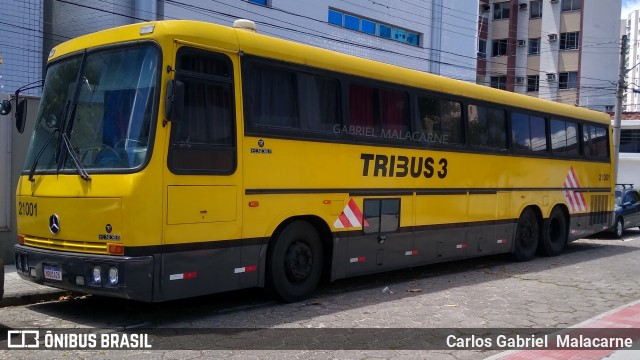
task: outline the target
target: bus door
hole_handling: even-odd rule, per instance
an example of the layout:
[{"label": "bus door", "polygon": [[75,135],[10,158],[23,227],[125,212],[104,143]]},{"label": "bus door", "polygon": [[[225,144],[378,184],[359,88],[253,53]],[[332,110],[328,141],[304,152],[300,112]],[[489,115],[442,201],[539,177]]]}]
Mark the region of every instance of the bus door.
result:
[{"label": "bus door", "polygon": [[401,219],[412,219],[412,203],[409,197],[403,198],[363,198],[363,224],[362,231],[352,232],[348,238],[346,275],[352,275],[376,272],[385,270],[412,266],[413,234],[410,227],[401,227]]},{"label": "bus door", "polygon": [[[241,177],[238,150],[239,135],[236,125],[233,60],[225,54],[188,47],[180,47],[176,55],[175,80],[184,85],[184,99],[182,111],[179,118],[171,122],[165,177],[166,191],[166,218],[160,289],[164,298],[170,298],[177,294],[183,297],[237,289],[242,281],[237,270],[242,267],[242,248],[239,240],[241,233]],[[256,271],[253,276],[257,279]]]}]

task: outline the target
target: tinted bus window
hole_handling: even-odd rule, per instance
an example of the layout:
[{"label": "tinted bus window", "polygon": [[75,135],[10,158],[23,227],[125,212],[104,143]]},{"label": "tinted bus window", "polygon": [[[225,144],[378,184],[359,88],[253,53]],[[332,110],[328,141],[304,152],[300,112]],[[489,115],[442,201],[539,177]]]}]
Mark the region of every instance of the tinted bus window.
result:
[{"label": "tinted bus window", "polygon": [[545,120],[543,118],[515,112],[511,114],[512,143],[516,151],[546,151],[547,149],[545,125]]},{"label": "tinted bus window", "polygon": [[349,119],[349,128],[348,133],[351,135],[392,140],[413,140],[409,131],[409,117],[408,94],[402,91],[376,88],[364,85],[355,84],[351,84],[349,88],[349,106],[350,110]]},{"label": "tinted bus window", "polygon": [[251,81],[250,89],[251,93],[251,103],[250,107],[253,123],[258,126],[272,127],[277,128],[299,128],[299,123],[296,97],[295,78],[294,73],[289,71],[283,70],[273,67],[254,67],[250,73]]},{"label": "tinted bus window", "polygon": [[419,124],[416,129],[422,133],[421,139],[425,139],[428,143],[455,144],[461,144],[464,142],[463,133],[464,128],[462,114],[462,107],[460,103],[452,101],[433,98],[430,97],[418,96]]},{"label": "tinted bus window", "polygon": [[503,150],[507,148],[506,135],[506,116],[504,110],[497,109],[473,105],[468,105],[469,129],[469,141],[471,145],[484,147],[499,150]]},{"label": "tinted bus window", "polygon": [[249,111],[247,115],[251,122],[250,127],[254,126],[273,130],[298,131],[306,131],[324,133],[339,132],[341,122],[340,87],[339,81],[333,78],[284,68],[279,66],[270,66],[262,64],[249,67],[250,81],[245,90],[248,94],[247,98]]},{"label": "tinted bus window", "polygon": [[555,119],[551,119],[551,145],[553,153],[572,155],[579,155],[579,146],[577,134],[578,129],[577,124],[573,122]]},{"label": "tinted bus window", "polygon": [[184,84],[184,107],[182,119],[172,124],[172,145],[169,155],[169,166],[175,173],[202,173],[221,172],[226,173],[233,172],[236,166],[235,145],[235,135],[233,97],[231,73],[231,63],[227,58],[217,54],[203,52],[195,50],[184,49],[179,51],[176,78]]},{"label": "tinted bus window", "polygon": [[583,135],[585,151],[585,155],[588,157],[604,158],[608,158],[609,154],[608,150],[607,131],[605,127],[593,125],[585,125],[583,128]]}]

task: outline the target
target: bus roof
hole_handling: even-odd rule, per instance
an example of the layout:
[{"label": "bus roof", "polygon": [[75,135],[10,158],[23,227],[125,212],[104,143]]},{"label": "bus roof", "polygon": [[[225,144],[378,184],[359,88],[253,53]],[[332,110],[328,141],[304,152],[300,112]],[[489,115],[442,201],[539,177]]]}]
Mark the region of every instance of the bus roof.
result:
[{"label": "bus roof", "polygon": [[[609,125],[610,117],[604,113],[475,84],[398,66],[357,57],[313,46],[260,34],[246,29],[228,27],[211,23],[187,20],[165,20],[160,21],[127,25],[82,36],[68,41],[57,46],[48,60],[53,60],[63,55],[80,50],[109,44],[129,42],[133,40],[153,39],[166,45],[175,39],[229,52],[238,52],[321,68],[347,74],[351,74],[417,88],[426,88],[433,91],[495,103],[502,104],[573,118],[589,120]],[[143,29],[152,28],[152,32],[143,34]]]}]

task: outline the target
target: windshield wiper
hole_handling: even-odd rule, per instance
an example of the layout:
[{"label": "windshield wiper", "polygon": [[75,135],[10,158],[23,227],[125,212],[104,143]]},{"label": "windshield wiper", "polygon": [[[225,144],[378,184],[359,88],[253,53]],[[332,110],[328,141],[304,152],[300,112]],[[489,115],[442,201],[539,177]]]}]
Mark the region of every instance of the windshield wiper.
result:
[{"label": "windshield wiper", "polygon": [[85,169],[83,168],[78,159],[78,155],[73,148],[68,137],[66,133],[62,133],[61,138],[62,136],[62,141],[75,166],[78,171],[79,176],[86,181],[91,181],[91,178]]},{"label": "windshield wiper", "polygon": [[53,138],[56,132],[59,132],[59,129],[55,128],[51,133],[46,140],[44,144],[39,151],[33,161],[32,166],[29,173],[28,179],[31,183],[35,181],[33,177],[39,160],[43,154],[48,145]]}]

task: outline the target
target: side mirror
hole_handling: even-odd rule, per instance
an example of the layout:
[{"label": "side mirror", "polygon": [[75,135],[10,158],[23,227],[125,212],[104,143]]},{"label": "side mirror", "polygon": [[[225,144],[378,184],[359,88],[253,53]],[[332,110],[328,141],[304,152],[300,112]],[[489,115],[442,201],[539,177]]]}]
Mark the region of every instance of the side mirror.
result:
[{"label": "side mirror", "polygon": [[11,102],[8,100],[3,100],[0,104],[0,115],[7,115],[11,112],[12,108]]},{"label": "side mirror", "polygon": [[184,104],[184,83],[180,81],[172,80],[168,80],[167,85],[166,97],[165,102],[165,119],[163,122],[163,126],[166,126],[166,123],[170,121],[173,122],[179,122],[183,112]]},{"label": "side mirror", "polygon": [[26,121],[27,105],[27,100],[25,99],[21,99],[23,100],[20,100],[17,106],[15,114],[16,118],[16,128],[19,133],[23,133],[24,131]]}]

